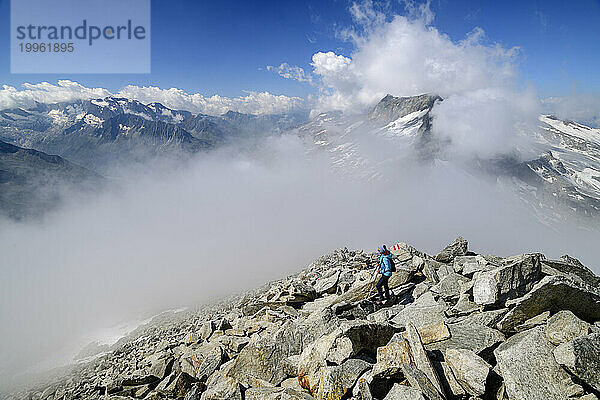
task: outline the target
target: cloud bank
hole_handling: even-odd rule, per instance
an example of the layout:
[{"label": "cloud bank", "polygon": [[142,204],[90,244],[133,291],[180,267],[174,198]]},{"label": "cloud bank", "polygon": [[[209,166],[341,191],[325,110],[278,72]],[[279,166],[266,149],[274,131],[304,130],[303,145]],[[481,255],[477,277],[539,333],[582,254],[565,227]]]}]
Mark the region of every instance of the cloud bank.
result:
[{"label": "cloud bank", "polygon": [[600,95],[588,93],[574,93],[567,96],[559,97],[550,97],[542,100],[542,109],[544,113],[552,114],[562,119],[569,119],[593,127],[600,127]]},{"label": "cloud bank", "polygon": [[56,85],[46,82],[34,84],[25,83],[22,90],[5,85],[0,90],[0,110],[19,107],[24,108],[34,107],[36,102],[47,103],[55,103],[83,99],[83,100],[113,96],[123,97],[137,100],[143,103],[159,102],[170,108],[211,115],[220,115],[230,110],[250,114],[275,114],[293,111],[305,106],[304,100],[298,97],[292,97],[281,95],[275,95],[268,92],[248,92],[246,95],[232,98],[215,95],[208,97],[198,93],[191,94],[177,88],[163,89],[151,86],[143,87],[132,85],[125,86],[119,92],[113,93],[103,88],[88,88],[76,82],[60,79]]}]

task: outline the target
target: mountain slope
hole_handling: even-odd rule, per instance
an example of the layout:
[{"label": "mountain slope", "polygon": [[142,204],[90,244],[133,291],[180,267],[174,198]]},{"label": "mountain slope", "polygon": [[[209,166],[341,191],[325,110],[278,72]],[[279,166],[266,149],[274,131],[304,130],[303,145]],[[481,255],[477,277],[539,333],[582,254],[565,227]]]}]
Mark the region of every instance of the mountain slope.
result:
[{"label": "mountain slope", "polygon": [[99,171],[104,171],[119,163],[127,163],[157,156],[185,157],[248,136],[264,135],[281,132],[306,120],[307,116],[301,113],[266,116],[258,116],[229,112],[221,116],[195,115],[187,111],[173,110],[159,103],[144,104],[130,99],[108,97],[103,99],[81,100],[52,104],[38,104],[29,110],[13,109],[0,111],[0,139],[21,146],[33,148],[46,152],[60,155],[84,166]]},{"label": "mountain slope", "polygon": [[78,191],[95,189],[104,184],[104,179],[95,173],[69,162],[58,156],[19,147],[0,141],[0,214],[17,219],[40,215],[46,210],[56,206],[60,200],[65,189],[78,190]]}]

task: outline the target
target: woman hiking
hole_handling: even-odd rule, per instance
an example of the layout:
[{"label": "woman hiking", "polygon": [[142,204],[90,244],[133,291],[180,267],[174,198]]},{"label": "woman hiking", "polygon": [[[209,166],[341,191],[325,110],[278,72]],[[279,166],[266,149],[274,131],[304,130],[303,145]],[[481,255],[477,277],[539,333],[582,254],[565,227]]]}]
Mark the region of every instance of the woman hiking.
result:
[{"label": "woman hiking", "polygon": [[[380,255],[379,259],[378,272],[381,276],[376,285],[379,295],[381,304],[382,302],[390,300],[390,293],[388,285],[388,281],[392,274],[393,268],[393,263],[391,253],[387,249],[385,245],[383,245],[378,248],[379,255]],[[385,292],[381,289],[383,288]]]}]

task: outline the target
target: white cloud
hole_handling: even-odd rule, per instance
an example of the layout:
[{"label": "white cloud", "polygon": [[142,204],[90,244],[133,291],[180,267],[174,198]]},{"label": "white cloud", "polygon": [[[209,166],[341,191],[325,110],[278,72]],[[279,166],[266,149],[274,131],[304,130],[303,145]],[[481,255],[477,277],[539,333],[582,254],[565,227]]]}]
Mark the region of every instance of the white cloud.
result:
[{"label": "white cloud", "polygon": [[79,83],[67,80],[59,80],[56,86],[47,82],[42,82],[37,84],[25,83],[21,86],[25,89],[19,90],[11,86],[3,85],[0,91],[0,109],[15,108],[26,108],[34,106],[36,102],[47,103],[53,103],[83,99],[101,98],[112,95],[108,90],[101,88],[88,88],[79,84]]},{"label": "white cloud", "polygon": [[288,79],[296,80],[300,82],[307,82],[312,83],[312,75],[309,73],[305,73],[304,69],[298,66],[292,66],[286,63],[281,63],[278,67],[270,65],[266,66],[267,71],[272,71],[276,72],[281,76]]},{"label": "white cloud", "polygon": [[342,31],[342,36],[354,44],[354,51],[348,55],[337,54],[332,51],[313,54],[312,63],[316,82],[320,83],[320,94],[317,104],[319,110],[337,109],[349,112],[365,112],[388,93],[398,96],[407,96],[429,93],[437,94],[446,99],[436,112],[435,133],[450,138],[458,153],[475,151],[481,155],[489,156],[509,150],[519,129],[535,126],[538,100],[534,90],[520,88],[518,81],[519,48],[504,47],[487,39],[483,30],[477,26],[462,40],[453,40],[431,24],[434,17],[428,4],[407,3],[408,16],[389,16],[376,10],[370,0],[351,6],[350,10],[355,22],[354,29]]},{"label": "white cloud", "polygon": [[600,126],[600,95],[587,93],[574,93],[570,95],[562,97],[550,97],[542,100],[542,106],[543,112],[554,115],[562,119],[568,119],[594,127]]},{"label": "white cloud", "polygon": [[27,108],[34,106],[36,102],[47,103],[53,103],[83,99],[103,98],[109,96],[119,96],[137,100],[144,103],[159,102],[170,108],[212,115],[219,115],[230,110],[244,113],[257,114],[267,114],[289,112],[304,106],[304,102],[301,98],[272,94],[268,92],[249,92],[244,96],[230,98],[217,95],[207,97],[197,93],[189,94],[178,88],[163,89],[151,86],[145,87],[130,85],[126,86],[117,93],[112,93],[108,90],[103,88],[88,88],[76,82],[61,79],[56,85],[46,82],[35,84],[25,83],[22,90],[5,85],[0,90],[0,109],[14,108],[18,107]]},{"label": "white cloud", "polygon": [[231,110],[244,113],[255,114],[271,114],[288,112],[303,106],[304,102],[301,98],[281,95],[275,95],[268,92],[250,92],[245,96],[231,98],[220,96],[216,94],[210,97],[197,93],[189,94],[178,88],[163,89],[151,86],[143,87],[128,85],[121,90],[118,95],[140,101],[144,103],[159,102],[170,108],[190,111],[194,113],[200,113],[212,115],[219,115]]}]

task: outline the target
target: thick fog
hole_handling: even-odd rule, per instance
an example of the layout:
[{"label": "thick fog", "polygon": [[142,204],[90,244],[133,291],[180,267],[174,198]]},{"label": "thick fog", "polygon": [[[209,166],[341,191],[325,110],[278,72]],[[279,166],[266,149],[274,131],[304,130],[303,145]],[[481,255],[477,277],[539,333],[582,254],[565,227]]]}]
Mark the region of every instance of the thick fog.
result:
[{"label": "thick fog", "polygon": [[[543,251],[552,258],[568,252],[592,266],[599,261],[597,247],[599,235],[569,226],[550,227],[540,224],[529,208],[500,186],[465,173],[450,162],[438,162],[434,166],[423,167],[397,159],[383,164],[370,160],[382,177],[368,180],[334,169],[325,153],[309,152],[298,137],[286,134],[243,149],[231,147],[199,156],[185,165],[154,163],[129,175],[121,170],[117,186],[93,197],[72,196],[67,203],[40,222],[1,222],[2,266],[0,270],[0,337],[1,369],[4,377],[31,368],[39,362],[63,362],[98,332],[119,322],[139,319],[166,309],[197,305],[211,297],[222,296],[297,272],[318,256],[343,246],[373,250],[380,244],[404,241],[433,254],[459,234],[469,239],[471,250],[506,255],[529,251]],[[395,151],[395,141],[364,141],[381,147],[383,154]]]}]

